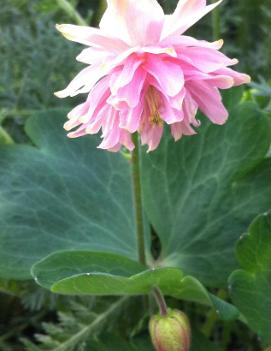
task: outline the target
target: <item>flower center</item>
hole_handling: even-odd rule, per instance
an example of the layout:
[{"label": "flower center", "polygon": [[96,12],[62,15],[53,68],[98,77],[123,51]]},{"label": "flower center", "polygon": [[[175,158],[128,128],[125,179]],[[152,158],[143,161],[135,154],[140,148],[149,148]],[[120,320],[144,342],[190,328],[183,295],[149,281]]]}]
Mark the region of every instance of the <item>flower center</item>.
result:
[{"label": "flower center", "polygon": [[155,89],[156,88],[150,87],[148,91],[147,97],[147,101],[150,114],[149,119],[151,124],[154,125],[161,126],[163,125],[163,121],[160,115],[159,110],[159,97]]}]

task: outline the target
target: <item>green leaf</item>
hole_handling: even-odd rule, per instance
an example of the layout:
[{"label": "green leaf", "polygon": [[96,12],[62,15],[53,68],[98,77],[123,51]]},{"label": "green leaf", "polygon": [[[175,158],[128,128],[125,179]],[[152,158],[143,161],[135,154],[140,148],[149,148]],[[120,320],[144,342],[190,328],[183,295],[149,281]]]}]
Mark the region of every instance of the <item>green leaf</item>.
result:
[{"label": "green leaf", "polygon": [[180,269],[167,267],[166,268],[148,269],[134,261],[124,257],[107,253],[98,253],[82,251],[64,251],[50,255],[33,266],[32,270],[32,274],[37,282],[44,287],[49,288],[56,293],[76,295],[98,295],[102,296],[113,295],[142,295],[149,294],[154,287],[159,287],[165,295],[210,306],[216,309],[220,318],[227,320],[236,318],[240,315],[235,307],[219,299],[208,292],[199,281],[192,277],[184,275]]},{"label": "green leaf", "polygon": [[162,242],[162,253],[159,262],[164,266],[178,266],[186,273],[196,277],[206,284],[216,287],[225,286],[228,276],[237,265],[234,255],[235,242],[245,230],[252,219],[261,211],[265,211],[271,207],[271,184],[270,180],[271,168],[271,160],[264,160],[271,143],[271,126],[270,119],[258,110],[257,106],[250,102],[237,102],[239,97],[238,90],[234,90],[228,97],[229,121],[223,126],[217,126],[210,123],[205,118],[196,136],[185,137],[179,142],[175,143],[171,136],[164,136],[158,151],[143,156],[143,189],[145,209],[150,220]]},{"label": "green leaf", "polygon": [[191,351],[221,351],[221,349],[217,346],[214,344],[202,334],[198,331],[197,330],[193,330],[192,343]]},{"label": "green leaf", "polygon": [[[98,341],[90,340],[87,346],[91,351],[106,351],[110,350],[115,351],[113,350],[120,351],[118,350],[125,351],[155,351],[151,343],[149,336],[132,339],[130,343],[129,343],[122,338],[114,335],[101,335]],[[191,351],[220,351],[220,349],[206,338],[206,337],[199,332],[195,330],[193,330],[192,342]]]},{"label": "green leaf", "polygon": [[234,271],[229,280],[231,295],[235,303],[247,320],[249,325],[260,337],[265,345],[270,347],[271,341],[271,297],[270,293],[271,289],[271,211],[260,216],[253,222],[249,228],[248,233],[241,238],[237,246],[237,256],[242,269]]},{"label": "green leaf", "polygon": [[87,249],[93,251],[115,252],[131,258],[136,258],[136,240],[130,179],[130,170],[129,163],[119,154],[114,154],[95,149],[99,141],[94,137],[87,137],[76,140],[71,140],[67,138],[62,126],[65,118],[66,111],[52,110],[40,114],[28,120],[26,127],[27,134],[36,146],[21,145],[11,146],[1,146],[0,153],[0,276],[12,279],[30,279],[30,267],[37,261],[55,251],[66,249]]}]

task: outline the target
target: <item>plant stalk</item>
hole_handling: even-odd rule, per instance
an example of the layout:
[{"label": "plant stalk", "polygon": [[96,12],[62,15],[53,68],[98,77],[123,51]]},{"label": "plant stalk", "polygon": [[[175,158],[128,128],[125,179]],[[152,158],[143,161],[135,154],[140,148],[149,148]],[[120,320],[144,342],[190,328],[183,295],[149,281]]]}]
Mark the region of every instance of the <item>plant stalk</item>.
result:
[{"label": "plant stalk", "polygon": [[160,313],[162,316],[166,316],[167,314],[167,310],[168,310],[166,302],[164,297],[162,293],[159,288],[157,288],[157,287],[153,289],[153,293],[158,306],[159,306],[160,312]]},{"label": "plant stalk", "polygon": [[0,140],[2,140],[4,144],[8,144],[9,145],[14,144],[14,141],[7,131],[1,126],[0,127]]},{"label": "plant stalk", "polygon": [[57,0],[57,3],[60,8],[72,19],[79,25],[83,26],[87,26],[88,24],[83,18],[80,14],[69,1],[65,0]]},{"label": "plant stalk", "polygon": [[[215,40],[219,40],[221,37],[221,22],[220,13],[220,9],[217,7],[212,13],[212,21],[213,39]],[[216,2],[216,0],[213,0],[213,2]]]},{"label": "plant stalk", "polygon": [[142,193],[141,184],[140,161],[140,153],[139,138],[137,132],[133,136],[133,140],[135,147],[132,153],[132,176],[133,182],[134,202],[136,222],[137,243],[138,251],[138,256],[139,262],[144,265],[146,264],[145,249],[144,225],[143,216]]}]

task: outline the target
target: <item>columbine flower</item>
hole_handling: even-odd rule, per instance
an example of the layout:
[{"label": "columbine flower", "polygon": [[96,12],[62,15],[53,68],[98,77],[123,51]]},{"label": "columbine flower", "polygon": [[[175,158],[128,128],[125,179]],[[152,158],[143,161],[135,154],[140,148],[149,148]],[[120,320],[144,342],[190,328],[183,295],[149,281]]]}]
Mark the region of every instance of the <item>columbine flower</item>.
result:
[{"label": "columbine flower", "polygon": [[236,72],[228,67],[238,63],[237,59],[230,59],[218,50],[224,45],[222,39],[212,43],[183,35],[186,30],[221,3],[222,0],[207,6],[205,0],[180,0],[173,15],[165,15],[161,7],[156,0],[107,0],[108,7],[100,23],[100,29],[66,24],[57,25],[57,29],[68,39],[87,46],[77,58],[77,60],[89,65],[79,73],[66,89],[55,94],[61,98],[88,92],[87,101],[78,106],[68,114],[69,121],[65,125],[65,130],[72,131],[67,135],[72,138],[90,134],[97,134],[101,129],[103,140],[99,147],[117,152],[123,145],[131,151],[134,147],[130,134],[137,132],[141,135],[142,144],[147,144],[149,152],[156,149],[159,144],[165,125],[169,125],[174,139],[178,140],[184,135],[193,135],[200,122],[195,117],[198,109],[216,124],[223,124],[227,120],[228,114],[221,100],[219,89],[226,89],[249,82],[251,77]]}]

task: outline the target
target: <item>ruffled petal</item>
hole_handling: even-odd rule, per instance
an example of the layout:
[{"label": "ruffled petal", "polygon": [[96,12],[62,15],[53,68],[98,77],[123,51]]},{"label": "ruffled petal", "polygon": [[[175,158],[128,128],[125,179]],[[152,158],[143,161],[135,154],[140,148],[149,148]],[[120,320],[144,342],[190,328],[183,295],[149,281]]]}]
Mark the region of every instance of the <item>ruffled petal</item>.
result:
[{"label": "ruffled petal", "polygon": [[247,84],[251,82],[251,78],[249,75],[242,73],[237,72],[229,68],[225,67],[225,68],[220,69],[214,73],[218,75],[225,75],[232,78],[234,82],[234,86],[239,86],[243,84]]},{"label": "ruffled petal", "polygon": [[199,108],[213,123],[221,125],[225,123],[228,118],[228,112],[222,103],[222,99],[220,94],[217,88],[213,87],[205,82],[201,81],[194,82],[192,81],[188,83],[189,91],[196,103],[198,104]]},{"label": "ruffled petal", "polygon": [[85,26],[81,26],[68,24],[64,24],[58,25],[57,23],[56,27],[59,32],[67,39],[76,42],[89,46],[95,46],[93,47],[103,48],[108,51],[115,52],[120,52],[127,49],[128,47],[126,43],[120,39],[114,37],[110,35],[104,33],[100,30],[96,28]]},{"label": "ruffled petal", "polygon": [[221,49],[224,43],[223,39],[218,40],[213,42],[209,42],[204,40],[198,40],[192,37],[184,35],[178,36],[180,35],[176,36],[170,37],[163,41],[162,40],[162,44],[171,46],[171,45],[176,48],[180,48],[188,46],[189,47],[202,47],[214,49],[218,50]]},{"label": "ruffled petal", "polygon": [[114,59],[115,55],[100,48],[98,48],[91,47],[83,50],[82,51],[76,58],[77,61],[90,65],[95,65],[107,62],[111,59]]},{"label": "ruffled petal", "polygon": [[86,68],[81,71],[71,82],[64,90],[55,93],[56,96],[60,98],[65,98],[69,96],[73,97],[81,93],[88,93],[101,78],[107,74],[110,68],[104,65],[94,66],[94,65]]},{"label": "ruffled petal", "polygon": [[206,0],[180,0],[177,7],[175,11],[172,15],[166,16],[165,22],[162,34],[162,40],[172,35],[182,34],[188,29],[192,26],[211,11],[217,7],[223,0],[219,0],[219,1],[213,4],[206,6]]},{"label": "ruffled petal", "polygon": [[149,58],[148,62],[144,65],[144,69],[152,76],[159,86],[159,90],[163,92],[169,96],[176,96],[182,89],[184,85],[184,78],[182,69],[180,65],[174,62],[167,60],[163,60],[158,57],[154,56]]},{"label": "ruffled petal", "polygon": [[234,65],[238,63],[238,59],[231,59],[222,53],[216,50],[209,48],[205,47],[184,47],[178,55],[179,58],[184,61],[195,67],[199,70],[203,72],[208,73],[213,72],[221,68],[228,66]]},{"label": "ruffled petal", "polygon": [[163,10],[156,0],[107,0],[108,4],[108,7],[100,23],[100,28],[109,35],[110,33],[119,38],[121,38],[130,45],[143,45],[154,44],[158,42],[160,38],[163,25],[164,15]]}]

